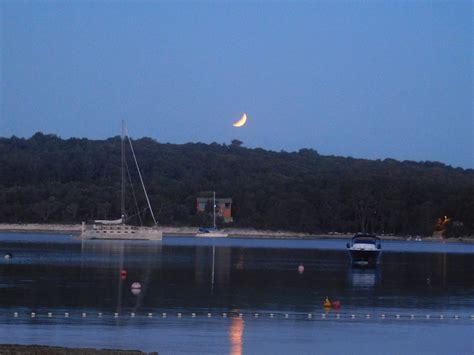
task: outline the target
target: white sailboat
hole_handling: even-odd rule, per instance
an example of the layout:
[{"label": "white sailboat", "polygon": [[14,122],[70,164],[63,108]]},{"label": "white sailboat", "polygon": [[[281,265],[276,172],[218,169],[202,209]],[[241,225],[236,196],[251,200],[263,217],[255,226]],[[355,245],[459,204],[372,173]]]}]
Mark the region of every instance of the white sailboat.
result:
[{"label": "white sailboat", "polygon": [[194,236],[198,237],[215,238],[219,238],[228,237],[228,234],[222,231],[219,231],[216,226],[216,216],[215,212],[217,205],[216,207],[215,195],[215,191],[213,191],[213,227],[209,228],[200,228],[198,233]]},{"label": "white sailboat", "polygon": [[[82,226],[82,232],[80,237],[84,239],[126,239],[139,240],[143,239],[148,240],[162,240],[162,231],[158,229],[158,223],[153,212],[137,161],[131,140],[126,129],[123,120],[122,122],[121,149],[122,158],[121,173],[122,177],[121,184],[121,218],[113,220],[95,220],[92,226],[91,225],[88,229],[83,221]],[[154,223],[153,227],[134,226],[126,224],[125,197],[125,172],[124,168],[125,164],[125,137],[127,137],[138,173],[143,190],[145,195],[149,210],[153,219]]]}]

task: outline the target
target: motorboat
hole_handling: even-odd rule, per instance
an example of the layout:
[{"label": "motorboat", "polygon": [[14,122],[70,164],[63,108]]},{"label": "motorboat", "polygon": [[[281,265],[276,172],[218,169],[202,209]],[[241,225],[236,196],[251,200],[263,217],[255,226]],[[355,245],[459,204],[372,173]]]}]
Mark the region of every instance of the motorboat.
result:
[{"label": "motorboat", "polygon": [[380,238],[374,235],[368,234],[357,234],[350,240],[352,241],[347,243],[347,247],[352,265],[356,267],[374,267],[380,262],[380,258],[382,253],[381,248],[381,242]]}]

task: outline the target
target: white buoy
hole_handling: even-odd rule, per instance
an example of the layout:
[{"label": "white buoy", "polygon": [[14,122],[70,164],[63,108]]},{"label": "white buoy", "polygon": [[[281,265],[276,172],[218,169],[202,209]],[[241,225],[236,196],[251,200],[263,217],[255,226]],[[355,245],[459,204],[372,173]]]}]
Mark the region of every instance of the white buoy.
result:
[{"label": "white buoy", "polygon": [[303,274],[304,272],[304,268],[303,264],[301,264],[298,266],[298,270],[299,274]]},{"label": "white buoy", "polygon": [[8,252],[4,255],[5,260],[6,258],[7,260],[12,258],[12,254]]},{"label": "white buoy", "polygon": [[138,282],[133,282],[131,286],[132,289],[141,289],[141,284]]}]

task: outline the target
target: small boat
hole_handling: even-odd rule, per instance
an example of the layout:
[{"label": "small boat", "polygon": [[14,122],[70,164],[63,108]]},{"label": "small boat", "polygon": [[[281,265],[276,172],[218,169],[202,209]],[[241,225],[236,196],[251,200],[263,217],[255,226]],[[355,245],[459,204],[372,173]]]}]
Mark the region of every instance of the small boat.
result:
[{"label": "small boat", "polygon": [[213,238],[222,237],[228,237],[228,234],[217,229],[211,228],[199,228],[199,232],[197,234],[196,232],[196,237],[215,237]]},{"label": "small boat", "polygon": [[347,247],[352,265],[356,267],[375,267],[379,263],[382,252],[381,249],[381,240],[374,235],[368,234],[357,234],[352,238],[350,243],[347,243]]},{"label": "small boat", "polygon": [[215,191],[213,191],[213,227],[203,227],[199,228],[198,233],[196,233],[196,237],[217,238],[221,238],[228,237],[228,234],[222,231],[219,231],[216,226],[216,216],[215,212],[216,208],[215,195]]}]

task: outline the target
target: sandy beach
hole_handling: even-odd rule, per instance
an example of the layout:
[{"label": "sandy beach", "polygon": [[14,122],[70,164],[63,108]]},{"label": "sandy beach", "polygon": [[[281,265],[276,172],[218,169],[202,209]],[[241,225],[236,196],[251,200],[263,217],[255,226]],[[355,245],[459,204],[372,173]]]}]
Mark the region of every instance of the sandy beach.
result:
[{"label": "sandy beach", "polygon": [[[37,233],[79,234],[81,233],[82,224],[16,224],[0,223],[0,232],[14,232]],[[349,237],[352,235],[344,235],[340,234],[336,235],[319,235],[304,233],[300,233],[285,231],[276,231],[236,228],[226,228],[221,230],[229,234],[230,237],[244,237],[281,238],[310,238],[333,237]],[[194,236],[198,231],[198,227],[186,227],[160,226],[164,236]]]},{"label": "sandy beach", "polygon": [[[286,231],[260,230],[248,228],[224,228],[223,231],[229,234],[229,237],[240,238],[255,238],[282,239],[306,239],[339,238],[350,238],[355,234],[347,234],[337,233],[325,234],[321,233],[317,234],[292,232]],[[31,233],[52,233],[70,235],[77,235],[81,234],[82,224],[20,224],[0,223],[0,232]],[[193,237],[198,231],[198,227],[190,227],[160,226],[164,236],[186,236]],[[423,241],[465,242],[470,243],[474,242],[474,238],[467,237],[461,238],[444,239],[438,236],[422,237]],[[384,235],[378,235],[382,240],[406,240],[408,236]]]}]

